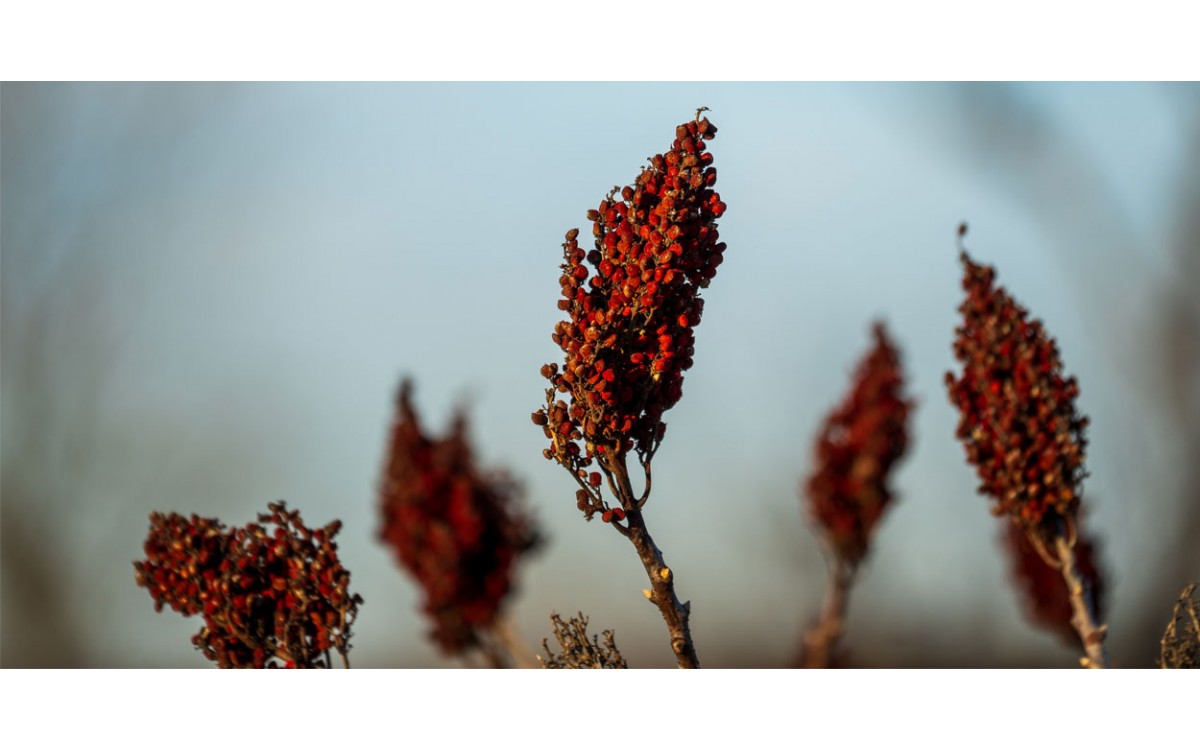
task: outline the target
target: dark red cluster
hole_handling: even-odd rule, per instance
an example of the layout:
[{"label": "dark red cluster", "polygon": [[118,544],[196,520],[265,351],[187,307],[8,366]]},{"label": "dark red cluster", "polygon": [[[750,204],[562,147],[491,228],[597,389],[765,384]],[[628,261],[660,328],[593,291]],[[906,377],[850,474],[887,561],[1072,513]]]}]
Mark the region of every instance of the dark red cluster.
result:
[{"label": "dark red cluster", "polygon": [[994,268],[974,264],[964,251],[962,258],[965,270],[963,286],[968,296],[960,307],[964,320],[956,330],[954,352],[963,367],[962,376],[945,375],[951,401],[961,412],[957,435],[964,443],[968,459],[976,468],[982,492],[994,498],[996,515],[1010,514],[1028,528],[1060,519],[1071,520],[1079,504],[1085,457],[1087,418],[1079,415],[1074,404],[1080,390],[1074,377],[1064,377],[1057,347],[1038,320],[1034,319],[1000,287],[994,285]]},{"label": "dark red cluster", "polygon": [[810,516],[819,525],[838,559],[856,566],[866,554],[873,530],[894,496],[887,484],[892,466],[902,457],[908,444],[907,421],[912,404],[901,395],[903,383],[899,354],[882,324],[876,324],[873,330],[875,345],[859,364],[852,387],[845,399],[827,418],[815,444],[816,469],[806,484]]},{"label": "dark red cluster", "polygon": [[425,436],[410,399],[412,386],[407,380],[401,387],[398,400],[398,414],[392,428],[391,443],[381,489],[381,539],[393,549],[400,564],[416,578],[424,593],[424,610],[435,623],[430,635],[447,654],[455,654],[478,644],[478,631],[491,628],[514,585],[514,568],[519,557],[534,547],[539,539],[531,522],[518,508],[520,492],[515,482],[501,474],[484,475],[476,468],[467,439],[465,418],[460,412],[446,437],[437,439]]},{"label": "dark red cluster", "polygon": [[205,625],[192,641],[197,648],[221,667],[331,667],[329,651],[333,648],[344,656],[349,651],[350,628],[362,599],[348,592],[350,574],[340,564],[333,539],[341,527],[340,520],[314,531],[306,527],[297,511],[288,511],[283,502],[269,504],[269,514],[259,514],[259,522],[227,531],[216,519],[152,513],[150,530],[144,545],[145,561],[134,562],[137,584],[148,589],[159,612],[166,605],[186,616],[201,615]]},{"label": "dark red cluster", "polygon": [[[532,416],[543,429],[551,445],[543,454],[578,472],[597,455],[623,456],[632,448],[644,456],[652,453],[666,430],[661,416],[681,398],[683,374],[693,364],[694,330],[701,320],[703,300],[698,296],[715,275],[727,245],[719,240],[715,221],[727,208],[713,188],[717,175],[705,142],[713,138],[717,128],[698,112],[695,119],[678,127],[670,151],[653,156],[632,185],[611,193],[587,216],[593,223],[594,246],[589,252],[580,247],[577,228],[567,232],[560,283],[563,295],[558,305],[569,317],[556,325],[552,337],[565,353],[564,365],[547,364],[541,372],[554,386],[547,390],[547,404]],[[598,473],[591,484],[599,485]]]},{"label": "dark red cluster", "polygon": [[[1034,624],[1056,634],[1068,645],[1080,645],[1080,637],[1072,623],[1073,611],[1067,586],[1060,570],[1050,565],[1030,540],[1029,535],[1020,524],[1006,520],[1002,521],[1005,528],[1003,541],[1010,555],[1013,583],[1022,595],[1026,616]],[[1096,617],[1103,622],[1105,603],[1104,577],[1099,570],[1097,545],[1079,529],[1074,549],[1075,564],[1079,575],[1087,583],[1095,605]]]}]

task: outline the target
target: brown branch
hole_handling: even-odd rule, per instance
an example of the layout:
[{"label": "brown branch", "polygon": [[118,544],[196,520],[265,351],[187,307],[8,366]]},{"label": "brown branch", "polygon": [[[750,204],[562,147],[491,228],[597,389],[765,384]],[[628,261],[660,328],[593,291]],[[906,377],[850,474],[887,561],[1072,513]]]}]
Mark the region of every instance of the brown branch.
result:
[{"label": "brown branch", "polygon": [[1107,625],[1098,622],[1095,603],[1090,583],[1079,574],[1076,564],[1072,540],[1060,533],[1055,538],[1058,558],[1061,562],[1061,571],[1068,590],[1073,613],[1071,622],[1079,635],[1086,654],[1080,661],[1082,666],[1089,668],[1108,668],[1108,659],[1104,644],[1105,637],[1107,633]]},{"label": "brown branch", "polygon": [[527,646],[510,618],[506,616],[499,616],[493,625],[490,632],[496,640],[497,644],[507,652],[512,665],[518,668],[529,669],[538,668],[537,658]]},{"label": "brown branch", "polygon": [[823,606],[817,623],[805,633],[800,657],[797,666],[808,669],[829,667],[836,647],[844,630],[848,601],[848,596],[856,575],[856,568],[840,559],[833,558],[828,567],[828,578]]},{"label": "brown branch", "polygon": [[496,643],[490,638],[480,632],[477,642],[477,650],[483,657],[489,668],[498,669],[507,669],[512,667],[508,654],[500,645]]},{"label": "brown branch", "polygon": [[630,484],[625,464],[622,459],[615,467],[629,531],[628,537],[634,546],[650,580],[651,586],[649,598],[659,609],[667,626],[671,640],[671,647],[680,668],[699,668],[699,663],[689,629],[690,602],[681,602],[675,592],[672,573],[649,533],[642,513]]}]

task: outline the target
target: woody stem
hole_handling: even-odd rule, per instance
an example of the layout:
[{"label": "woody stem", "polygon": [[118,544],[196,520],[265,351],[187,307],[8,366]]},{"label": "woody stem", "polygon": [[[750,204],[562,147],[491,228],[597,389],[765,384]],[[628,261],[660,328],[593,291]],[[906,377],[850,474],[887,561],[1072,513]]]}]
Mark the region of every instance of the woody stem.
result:
[{"label": "woody stem", "polygon": [[623,459],[614,462],[629,531],[628,537],[633,545],[649,577],[651,586],[651,600],[659,609],[667,626],[671,640],[671,647],[680,668],[699,668],[699,663],[689,629],[690,602],[681,602],[675,592],[672,573],[649,533],[641,510],[630,484],[625,463]]},{"label": "woody stem", "polygon": [[1108,668],[1108,661],[1104,643],[1107,626],[1099,622],[1094,595],[1090,582],[1080,575],[1076,563],[1073,546],[1061,532],[1054,538],[1061,566],[1061,571],[1068,590],[1073,613],[1071,623],[1079,635],[1084,647],[1086,655],[1080,662],[1088,668]]},{"label": "woody stem", "polygon": [[508,653],[490,638],[485,635],[479,638],[478,637],[477,648],[489,667],[495,669],[507,669],[512,667]]},{"label": "woody stem", "polygon": [[801,654],[798,665],[802,668],[827,668],[831,661],[834,650],[843,632],[848,602],[848,595],[855,576],[854,567],[835,557],[828,566],[828,579],[822,609],[817,623],[806,631]]},{"label": "woody stem", "polygon": [[536,656],[525,645],[513,622],[506,616],[500,616],[491,629],[491,633],[501,648],[508,653],[511,664],[519,668],[537,668]]}]

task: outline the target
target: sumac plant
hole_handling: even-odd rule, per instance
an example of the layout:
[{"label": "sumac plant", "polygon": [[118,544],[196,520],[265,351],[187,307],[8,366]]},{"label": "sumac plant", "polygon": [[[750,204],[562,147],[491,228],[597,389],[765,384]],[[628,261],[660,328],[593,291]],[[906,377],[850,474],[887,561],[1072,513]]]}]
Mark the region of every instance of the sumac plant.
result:
[{"label": "sumac plant", "polygon": [[[1100,620],[1096,586],[1080,572],[1077,521],[1083,489],[1087,417],[1079,415],[1075,403],[1080,391],[1077,380],[1063,372],[1057,345],[1038,320],[995,283],[995,269],[975,263],[960,246],[965,299],[961,305],[962,322],[955,331],[954,352],[962,367],[961,374],[947,373],[945,379],[951,403],[959,410],[958,436],[980,481],[979,491],[993,499],[993,514],[1012,518],[1047,565],[1061,572],[1070,601],[1073,625],[1085,649],[1084,666],[1100,668],[1108,666],[1104,643],[1107,628]],[[965,224],[959,228],[960,243],[967,230]]]},{"label": "sumac plant", "polygon": [[[561,465],[577,483],[577,506],[589,521],[598,514],[603,522],[631,541],[651,583],[645,594],[660,610],[669,631],[671,647],[681,668],[700,666],[689,629],[690,604],[677,598],[673,574],[651,536],[643,512],[651,493],[651,464],[667,429],[663,416],[682,396],[684,374],[693,364],[695,332],[704,311],[700,292],[713,280],[727,245],[719,240],[716,221],[727,208],[713,188],[717,174],[707,144],[718,132],[700,109],[694,119],[678,126],[668,151],[653,156],[632,184],[612,191],[586,216],[592,223],[592,248],[581,247],[579,229],[571,229],[564,237],[558,308],[568,316],[554,327],[552,338],[563,352],[563,362],[546,364],[540,372],[550,383],[544,405],[531,416],[549,442],[543,457]],[[630,474],[630,457],[635,458],[644,478],[641,493],[635,491]]]}]

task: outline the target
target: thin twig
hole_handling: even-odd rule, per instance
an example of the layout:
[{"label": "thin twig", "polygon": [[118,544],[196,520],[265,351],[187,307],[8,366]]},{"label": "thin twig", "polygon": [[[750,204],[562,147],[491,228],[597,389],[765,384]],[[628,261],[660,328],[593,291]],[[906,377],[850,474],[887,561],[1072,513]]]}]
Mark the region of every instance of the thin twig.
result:
[{"label": "thin twig", "polygon": [[650,494],[652,483],[652,477],[651,468],[652,454],[645,457],[638,457],[643,468],[645,479],[644,489],[642,495],[637,499],[636,504],[639,509],[644,506]]},{"label": "thin twig", "polygon": [[1084,647],[1086,655],[1080,659],[1082,665],[1089,668],[1108,668],[1108,660],[1104,644],[1107,629],[1107,625],[1099,623],[1091,584],[1078,573],[1073,547],[1069,538],[1060,533],[1055,538],[1058,557],[1062,564],[1061,569],[1068,591],[1073,612],[1071,623],[1079,635]]}]

